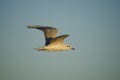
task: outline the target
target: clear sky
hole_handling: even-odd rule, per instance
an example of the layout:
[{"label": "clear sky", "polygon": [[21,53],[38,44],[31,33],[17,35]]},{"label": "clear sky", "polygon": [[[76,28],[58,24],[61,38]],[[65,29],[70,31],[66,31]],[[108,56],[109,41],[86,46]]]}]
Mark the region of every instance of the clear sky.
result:
[{"label": "clear sky", "polygon": [[[0,0],[0,57],[0,80],[119,80],[120,78],[120,0]],[[39,52],[34,50],[34,48],[39,47],[44,45],[44,37],[42,31],[29,29],[25,26],[35,24],[55,27],[59,29],[59,35],[70,34],[70,37],[66,38],[64,42],[69,43],[77,49],[74,51],[70,50],[70,51],[55,52],[49,53],[51,52],[42,52],[44,51]]]}]

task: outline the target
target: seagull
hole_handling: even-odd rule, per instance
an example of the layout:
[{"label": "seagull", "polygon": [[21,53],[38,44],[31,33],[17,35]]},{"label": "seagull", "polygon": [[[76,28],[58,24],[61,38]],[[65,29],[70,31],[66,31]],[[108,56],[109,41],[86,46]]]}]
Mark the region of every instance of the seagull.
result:
[{"label": "seagull", "polygon": [[75,50],[75,48],[74,48],[68,44],[66,44],[64,43],[64,39],[69,36],[69,34],[61,35],[62,36],[57,36],[58,32],[58,29],[57,29],[53,27],[46,26],[36,25],[31,25],[27,26],[28,28],[33,29],[38,29],[42,31],[43,31],[45,38],[45,46],[37,48],[34,48],[38,51],[46,51],[50,52],[57,51],[72,50]]}]

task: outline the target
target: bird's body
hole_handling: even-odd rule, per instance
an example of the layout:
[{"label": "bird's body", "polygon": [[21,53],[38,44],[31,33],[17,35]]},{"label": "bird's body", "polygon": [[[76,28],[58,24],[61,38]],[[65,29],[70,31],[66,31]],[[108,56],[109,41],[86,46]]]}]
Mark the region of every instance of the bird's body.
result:
[{"label": "bird's body", "polygon": [[67,47],[66,49],[66,44],[61,44],[59,45],[52,45],[44,46],[40,48],[37,48],[38,51],[42,51],[41,50],[52,52],[53,51],[62,51],[68,49]]},{"label": "bird's body", "polygon": [[50,51],[48,52],[53,51],[60,51],[73,49],[74,50],[74,48],[73,48],[68,44],[66,44],[63,42],[65,38],[69,36],[68,34],[59,36],[57,36],[58,32],[59,31],[55,28],[51,27],[46,26],[48,27],[45,26],[37,25],[32,25],[27,27],[33,29],[38,29],[43,31],[44,33],[45,39],[46,43],[45,41],[45,46],[38,48],[36,48],[38,52],[39,51]]}]

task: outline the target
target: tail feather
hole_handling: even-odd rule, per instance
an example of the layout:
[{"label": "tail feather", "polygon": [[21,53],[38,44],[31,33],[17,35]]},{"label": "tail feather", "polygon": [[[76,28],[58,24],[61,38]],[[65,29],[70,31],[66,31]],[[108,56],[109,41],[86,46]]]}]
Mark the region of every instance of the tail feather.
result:
[{"label": "tail feather", "polygon": [[35,50],[40,51],[44,51],[46,49],[42,48],[34,48]]},{"label": "tail feather", "polygon": [[26,27],[33,29],[35,29],[39,27],[43,27],[39,25],[29,25]]}]

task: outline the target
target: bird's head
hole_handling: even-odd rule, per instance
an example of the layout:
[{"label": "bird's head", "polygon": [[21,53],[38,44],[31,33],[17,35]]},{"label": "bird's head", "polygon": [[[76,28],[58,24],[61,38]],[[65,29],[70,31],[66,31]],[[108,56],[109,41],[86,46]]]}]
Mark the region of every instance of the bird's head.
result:
[{"label": "bird's head", "polygon": [[67,44],[66,47],[68,49],[74,50],[76,49],[71,46],[72,45]]}]

